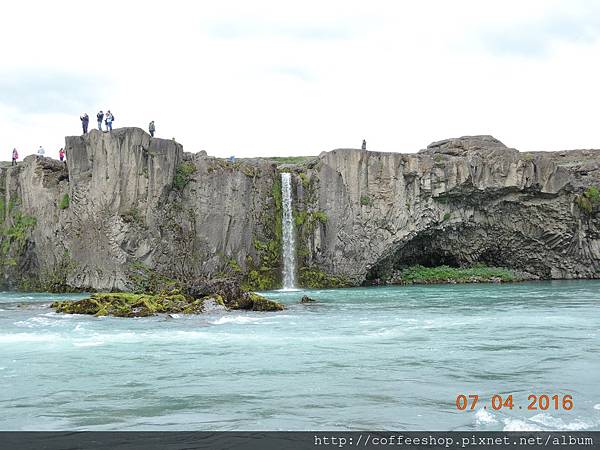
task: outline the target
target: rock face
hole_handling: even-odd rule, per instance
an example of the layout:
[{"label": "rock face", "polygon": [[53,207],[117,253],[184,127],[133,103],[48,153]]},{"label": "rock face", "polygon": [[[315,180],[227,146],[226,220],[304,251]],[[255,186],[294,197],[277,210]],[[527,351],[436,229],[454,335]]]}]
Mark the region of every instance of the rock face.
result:
[{"label": "rock face", "polygon": [[[511,268],[538,278],[600,278],[600,200],[595,198],[593,188],[600,186],[600,150],[524,153],[509,148],[490,136],[474,136],[437,142],[416,154],[380,153],[354,149],[334,149],[302,164],[284,166],[293,173],[293,199],[298,248],[299,279],[302,286],[351,285],[387,279],[400,268],[416,264],[465,266],[480,263]],[[267,289],[281,286],[281,182],[277,163],[264,159],[238,160],[234,163],[204,155],[184,153],[182,146],[174,141],[152,138],[139,128],[123,128],[106,134],[95,130],[84,136],[66,138],[67,164],[31,155],[16,167],[0,166],[0,283],[11,288],[131,290],[139,271],[180,280],[237,277],[248,287]]]}]

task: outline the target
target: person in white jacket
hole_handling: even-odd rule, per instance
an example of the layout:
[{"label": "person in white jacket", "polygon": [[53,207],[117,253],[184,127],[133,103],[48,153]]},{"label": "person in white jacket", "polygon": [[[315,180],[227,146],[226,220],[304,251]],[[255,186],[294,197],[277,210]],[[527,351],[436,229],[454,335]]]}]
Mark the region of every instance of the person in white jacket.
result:
[{"label": "person in white jacket", "polygon": [[40,157],[43,157],[45,155],[45,151],[42,146],[40,146],[37,151],[37,155]]},{"label": "person in white jacket", "polygon": [[108,110],[105,115],[105,123],[107,127],[107,131],[112,131],[112,124],[114,120],[114,118],[111,112]]}]

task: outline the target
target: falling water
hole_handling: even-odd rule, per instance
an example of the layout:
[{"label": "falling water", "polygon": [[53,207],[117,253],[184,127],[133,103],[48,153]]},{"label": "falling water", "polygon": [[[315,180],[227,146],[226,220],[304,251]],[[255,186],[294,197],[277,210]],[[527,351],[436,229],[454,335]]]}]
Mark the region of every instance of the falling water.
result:
[{"label": "falling water", "polygon": [[291,173],[281,173],[282,187],[282,199],[283,219],[282,223],[283,237],[283,290],[295,289],[295,271],[296,267],[295,254],[295,242],[292,211],[292,200]]}]

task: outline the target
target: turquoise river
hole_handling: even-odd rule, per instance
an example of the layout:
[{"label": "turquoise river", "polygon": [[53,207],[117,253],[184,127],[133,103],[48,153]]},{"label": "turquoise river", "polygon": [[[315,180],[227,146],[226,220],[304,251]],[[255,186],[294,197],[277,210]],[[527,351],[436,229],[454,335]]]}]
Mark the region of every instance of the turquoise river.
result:
[{"label": "turquoise river", "polygon": [[[0,293],[0,430],[600,430],[600,281],[560,281],[516,284],[451,285],[367,288],[264,293],[285,303],[288,309],[277,313],[219,312],[196,316],[157,317],[129,319],[54,314],[48,305],[53,299],[78,298],[82,296],[15,293]],[[573,409],[568,409],[527,410],[529,394],[573,396]],[[481,398],[473,410],[457,411],[456,396],[478,394]],[[492,395],[513,396],[513,408],[492,409]],[[319,301],[307,305],[297,303],[305,292]]]}]

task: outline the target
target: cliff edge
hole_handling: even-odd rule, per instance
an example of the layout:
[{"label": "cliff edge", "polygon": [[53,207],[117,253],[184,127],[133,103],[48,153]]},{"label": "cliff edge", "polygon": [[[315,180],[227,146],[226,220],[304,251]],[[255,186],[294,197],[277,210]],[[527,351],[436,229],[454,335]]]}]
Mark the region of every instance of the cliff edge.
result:
[{"label": "cliff edge", "polygon": [[281,170],[292,172],[294,214],[300,282],[302,286],[341,286],[389,280],[400,268],[416,264],[465,266],[479,263],[512,268],[533,278],[600,278],[600,150],[525,153],[512,149],[490,136],[471,136],[437,142],[415,154],[382,153],[353,149],[332,150],[301,164],[282,164],[263,158],[228,161],[203,154],[188,154],[176,141],[152,138],[139,128],[122,128],[106,134],[95,130],[86,135],[66,138],[67,165],[51,159],[29,156],[16,167],[0,166],[0,283],[7,288],[62,290],[134,290],[160,276],[176,279],[236,277],[253,289],[278,288],[281,281]]}]

